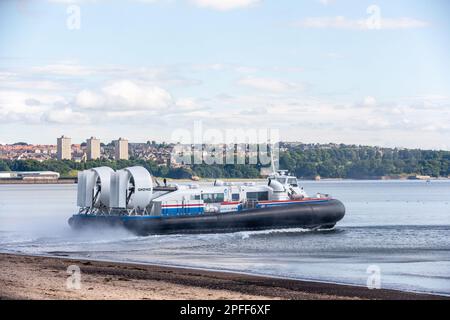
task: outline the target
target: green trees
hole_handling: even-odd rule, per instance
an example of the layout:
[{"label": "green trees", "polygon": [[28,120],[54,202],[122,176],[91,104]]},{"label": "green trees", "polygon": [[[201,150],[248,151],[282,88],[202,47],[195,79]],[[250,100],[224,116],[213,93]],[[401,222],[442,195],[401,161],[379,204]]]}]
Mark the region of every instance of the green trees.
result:
[{"label": "green trees", "polygon": [[256,165],[210,165],[202,164],[200,165],[194,165],[192,168],[193,173],[198,176],[206,178],[257,178],[260,176],[260,172]]},{"label": "green trees", "polygon": [[10,171],[10,169],[8,165],[5,161],[1,160],[0,161],[0,171]]},{"label": "green trees", "polygon": [[429,175],[434,177],[450,175],[450,151],[439,151],[385,148],[361,146],[335,145],[302,145],[290,148],[280,156],[280,168],[289,170],[300,177],[309,178],[319,175],[325,178],[351,178],[356,179],[369,178],[392,175],[408,174]]},{"label": "green trees", "polygon": [[8,165],[12,171],[37,171],[46,170],[46,167],[40,162],[36,160],[17,160],[9,163],[8,164]]},{"label": "green trees", "polygon": [[[349,145],[299,145],[295,146],[283,145],[285,151],[280,152],[280,169],[287,169],[298,177],[311,178],[319,175],[324,178],[344,178],[363,179],[390,175],[409,174],[428,175],[436,177],[450,175],[450,151],[439,151],[385,148]],[[189,178],[194,175],[206,178],[258,178],[260,174],[260,165],[216,165],[196,164],[189,167],[177,168],[160,165],[151,160],[131,159],[118,161],[104,160],[95,160],[83,162],[48,160],[41,162],[34,160],[0,160],[0,171],[37,171],[44,170],[57,171],[63,176],[73,174],[73,170],[82,170],[102,166],[108,166],[116,170],[131,166],[139,165],[145,167],[155,176],[173,178]]]}]

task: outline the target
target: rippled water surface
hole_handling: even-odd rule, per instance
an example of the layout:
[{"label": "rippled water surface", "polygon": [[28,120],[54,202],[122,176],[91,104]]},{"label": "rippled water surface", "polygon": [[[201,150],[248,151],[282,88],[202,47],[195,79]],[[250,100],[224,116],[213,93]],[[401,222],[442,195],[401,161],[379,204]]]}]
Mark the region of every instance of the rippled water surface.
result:
[{"label": "rippled water surface", "polygon": [[450,294],[450,181],[433,181],[429,183],[422,181],[323,181],[302,183],[310,194],[317,192],[329,193],[343,202],[348,210],[346,216],[333,231],[280,230],[199,235],[176,235],[137,237],[121,229],[74,231],[68,227],[67,220],[76,210],[76,185],[0,185],[0,251],[7,252],[59,255],[87,258],[200,267],[332,282],[366,285],[368,275],[367,268],[374,265],[381,269],[381,287],[414,291],[433,292]]}]

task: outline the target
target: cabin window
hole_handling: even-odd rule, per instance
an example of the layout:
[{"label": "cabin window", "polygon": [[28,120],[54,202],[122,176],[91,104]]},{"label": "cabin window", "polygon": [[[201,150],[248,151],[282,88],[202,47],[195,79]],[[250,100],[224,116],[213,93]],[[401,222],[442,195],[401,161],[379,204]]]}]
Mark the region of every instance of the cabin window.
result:
[{"label": "cabin window", "polygon": [[200,200],[201,198],[202,197],[198,194],[193,194],[195,195],[191,195],[191,200]]},{"label": "cabin window", "polygon": [[289,178],[288,180],[288,184],[289,184],[296,187],[298,186],[298,183],[296,178]]},{"label": "cabin window", "polygon": [[286,182],[286,178],[277,178],[276,180],[282,184],[285,184]]},{"label": "cabin window", "polygon": [[207,203],[219,203],[224,201],[224,194],[222,193],[203,193],[201,197],[204,202]]},{"label": "cabin window", "polygon": [[239,201],[240,199],[240,195],[237,193],[233,193],[232,196],[232,201]]},{"label": "cabin window", "polygon": [[247,199],[249,200],[266,201],[268,200],[268,192],[266,191],[262,192],[247,192]]}]

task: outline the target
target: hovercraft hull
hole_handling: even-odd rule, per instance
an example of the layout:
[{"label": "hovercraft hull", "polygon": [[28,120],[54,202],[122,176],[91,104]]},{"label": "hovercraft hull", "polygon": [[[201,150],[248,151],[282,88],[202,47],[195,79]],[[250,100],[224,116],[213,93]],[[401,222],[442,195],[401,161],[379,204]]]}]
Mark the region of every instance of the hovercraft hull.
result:
[{"label": "hovercraft hull", "polygon": [[294,204],[270,207],[250,209],[237,212],[176,216],[142,216],[75,214],[68,220],[71,227],[76,229],[85,227],[110,226],[121,226],[139,235],[162,234],[209,233],[221,233],[251,230],[283,229],[290,228],[325,229],[334,227],[334,225],[345,216],[345,207],[339,200],[331,199],[317,202],[299,202]]}]

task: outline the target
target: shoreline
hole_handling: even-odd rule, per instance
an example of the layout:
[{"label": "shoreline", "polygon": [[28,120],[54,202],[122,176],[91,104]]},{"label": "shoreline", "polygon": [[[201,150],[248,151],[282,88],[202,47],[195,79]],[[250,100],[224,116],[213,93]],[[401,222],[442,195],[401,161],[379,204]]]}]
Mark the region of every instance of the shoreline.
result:
[{"label": "shoreline", "polygon": [[[357,286],[280,278],[231,272],[194,269],[183,267],[89,260],[60,257],[36,256],[4,253],[0,253],[0,267],[4,270],[0,274],[0,299],[153,299],[160,300],[189,299],[208,300],[212,299],[225,300],[279,299],[284,300],[353,300],[357,299],[406,300],[422,300],[449,299],[449,297],[430,294],[416,293],[385,289],[373,290]],[[69,275],[66,268],[71,265],[79,266],[81,273],[81,290],[70,290],[65,287]]]},{"label": "shoreline", "polygon": [[74,179],[29,179],[25,180],[15,179],[0,179],[0,185],[26,185],[45,184],[43,185],[52,184],[56,184],[60,185],[69,184],[77,184],[76,180]]},{"label": "shoreline", "polygon": [[[450,181],[450,178],[444,177],[437,178],[432,178],[427,180],[421,179],[394,178],[384,179],[371,178],[361,179],[332,178],[322,178],[318,180],[312,179],[298,179],[299,182],[349,182],[356,181],[354,182],[365,181],[411,181],[422,182],[445,181]],[[0,185],[44,185],[48,184],[61,185],[68,185],[77,184],[77,181],[74,179],[42,180],[20,180],[4,179],[0,179]],[[210,178],[206,178],[197,181],[188,179],[167,179],[167,183],[189,183],[193,184],[200,183],[212,183],[217,179]],[[267,180],[263,178],[257,178],[253,179],[247,178],[223,178],[222,181],[227,182],[264,182]],[[156,178],[161,180],[164,178]]]}]

